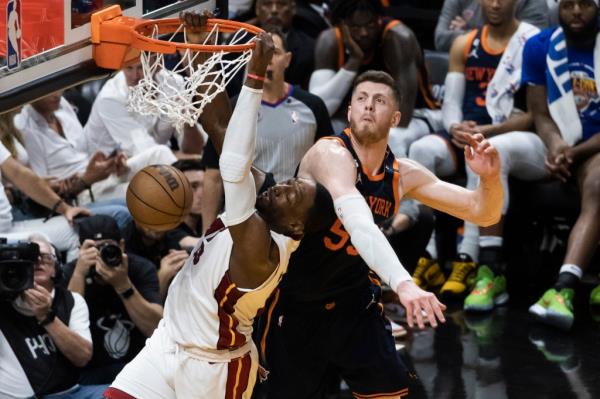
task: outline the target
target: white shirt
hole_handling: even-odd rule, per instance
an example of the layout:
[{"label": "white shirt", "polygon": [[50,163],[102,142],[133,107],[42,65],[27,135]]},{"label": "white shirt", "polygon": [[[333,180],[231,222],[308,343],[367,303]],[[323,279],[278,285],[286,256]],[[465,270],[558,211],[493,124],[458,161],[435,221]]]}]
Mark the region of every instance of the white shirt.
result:
[{"label": "white shirt", "polygon": [[87,123],[84,129],[85,135],[91,148],[102,151],[108,155],[115,149],[121,149],[129,156],[134,156],[157,144],[167,144],[175,132],[174,127],[166,123],[156,116],[144,116],[128,111],[128,101],[129,89],[124,74],[121,70],[115,77],[107,81],[98,95],[94,103]]},{"label": "white shirt", "polygon": [[[12,219],[11,206],[7,197],[6,196],[4,188],[2,184],[2,180],[1,169],[0,172],[0,233],[8,231],[11,227],[12,223]],[[4,145],[0,141],[0,167],[11,155]]]},{"label": "white shirt", "polygon": [[61,98],[59,109],[54,113],[61,125],[65,137],[60,136],[56,131],[50,128],[45,118],[30,105],[24,106],[20,113],[16,115],[14,119],[15,127],[20,130],[23,136],[31,167],[35,173],[42,177],[51,176],[61,179],[69,177],[76,173],[83,173],[89,161],[89,156],[87,152],[87,143],[83,134],[83,129],[73,108],[66,99]]},{"label": "white shirt", "polygon": [[[33,396],[34,392],[21,365],[1,330],[0,333],[0,398],[27,398]],[[77,293],[73,292],[74,304],[70,317],[68,327],[85,339],[92,342],[89,324],[89,314],[87,305],[82,296]],[[19,307],[14,307],[19,311],[26,313]],[[50,293],[54,298],[54,290]]]}]

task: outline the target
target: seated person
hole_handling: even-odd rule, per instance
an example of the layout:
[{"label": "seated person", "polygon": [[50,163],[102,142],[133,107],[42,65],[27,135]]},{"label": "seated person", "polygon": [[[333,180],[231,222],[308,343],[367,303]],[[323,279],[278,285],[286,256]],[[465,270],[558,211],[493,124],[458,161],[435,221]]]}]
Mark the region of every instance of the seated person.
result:
[{"label": "seated person", "polygon": [[104,215],[95,215],[78,223],[81,246],[79,258],[65,266],[65,278],[70,290],[84,296],[89,307],[89,318],[94,346],[93,357],[82,372],[81,382],[87,384],[101,384],[110,383],[125,364],[133,358],[144,345],[145,339],[150,336],[158,324],[163,312],[159,295],[158,281],[155,267],[146,259],[125,251],[125,243],[114,219]]},{"label": "seated person", "polygon": [[395,80],[401,95],[401,108],[402,118],[399,127],[393,127],[390,133],[390,146],[396,157],[405,157],[412,142],[425,135],[441,128],[441,115],[439,107],[432,94],[421,48],[412,31],[401,22],[384,16],[384,11],[379,0],[334,0],[331,6],[332,23],[336,26],[322,32],[317,41],[315,52],[316,68],[311,77],[309,90],[323,99],[332,118],[334,130],[339,133],[347,125],[346,114],[354,78],[359,74],[368,70],[382,70],[388,72]]},{"label": "seated person", "polygon": [[[71,224],[76,216],[89,214],[88,210],[71,206],[61,199],[51,188],[48,183],[12,157],[10,152],[0,142],[0,229],[3,237],[16,240],[25,238],[34,232],[42,233],[52,238],[52,243],[61,251],[66,251],[68,260],[76,257],[78,250],[78,237]],[[63,215],[44,219],[40,218],[23,221],[13,221],[12,208],[2,182],[3,178],[7,179],[17,188],[50,211],[50,215],[56,213]]]},{"label": "seated person", "polygon": [[92,356],[92,340],[90,332],[87,304],[78,293],[73,293],[55,283],[60,277],[60,265],[53,247],[42,235],[30,236],[30,242],[18,244],[28,245],[34,265],[33,287],[24,291],[14,298],[0,298],[0,382],[0,397],[23,398],[50,395],[54,398],[76,399],[99,398],[106,386],[78,386],[79,369],[87,364]]},{"label": "seated person", "polygon": [[62,96],[63,92],[59,91],[23,107],[20,113],[15,116],[15,126],[22,133],[32,169],[40,176],[56,178],[64,188],[60,193],[65,196],[76,196],[79,203],[84,204],[104,199],[124,198],[128,182],[138,170],[151,164],[172,164],[176,159],[171,150],[165,146],[155,145],[137,155],[130,157],[118,150],[108,154],[98,150],[90,157],[87,151],[88,144],[83,133],[83,129],[76,116],[72,107]]},{"label": "seated person", "polygon": [[[181,133],[177,132],[170,122],[159,116],[140,115],[128,110],[128,97],[130,88],[136,85],[144,76],[141,63],[125,67],[105,83],[95,100],[88,120],[84,128],[84,134],[89,150],[100,151],[108,154],[116,150],[123,151],[129,158],[143,153],[158,144],[167,145],[174,136],[177,140],[178,146],[183,152],[196,153],[201,153],[204,145],[204,138],[199,127],[186,125]],[[166,75],[159,71],[154,77],[161,84]],[[174,83],[179,86],[184,84],[182,80]]]},{"label": "seated person", "polygon": [[[499,5],[483,2],[482,9],[486,25],[458,38],[454,43],[450,52],[449,72],[446,78],[444,103],[442,110],[446,132],[439,135],[428,135],[413,143],[410,149],[410,158],[418,161],[440,177],[449,177],[457,173],[464,173],[464,147],[467,142],[465,136],[482,133],[499,152],[502,162],[502,177],[504,197],[503,214],[508,207],[508,174],[527,180],[543,179],[547,174],[543,165],[544,151],[543,144],[537,135],[527,131],[533,127],[531,113],[518,110],[515,104],[515,96],[520,86],[521,55],[524,41],[539,31],[533,26],[515,19],[516,0],[502,0]],[[492,310],[495,304],[504,303],[508,299],[501,255],[502,239],[502,222],[480,229],[472,223],[466,223],[464,236],[459,249],[458,261],[453,262],[452,272],[440,291],[442,295],[462,297],[470,288],[469,282],[475,278],[476,286],[472,295],[465,299],[466,310]],[[467,189],[477,187],[478,177],[467,168]],[[426,286],[425,269],[416,270],[416,280]],[[423,266],[438,268],[436,261],[432,259]],[[494,290],[482,290],[480,286],[493,285]],[[483,266],[478,270],[476,264],[478,260]],[[512,60],[508,69],[506,60]]]},{"label": "seated person", "polygon": [[[593,0],[561,0],[559,4],[560,26],[543,31],[529,40],[525,46],[523,57],[523,82],[528,84],[527,96],[538,133],[547,148],[546,165],[552,175],[567,185],[578,187],[581,197],[581,210],[569,236],[566,254],[556,282],[529,310],[539,321],[569,331],[574,321],[573,298],[582,276],[598,247],[600,236],[600,127],[599,76],[595,73],[596,63],[596,47],[599,39],[598,14],[598,3]],[[600,285],[592,291],[589,301],[594,308],[600,305]]]},{"label": "seated person", "polygon": [[[482,26],[485,22],[481,6],[481,2],[476,0],[445,0],[435,30],[435,47],[437,51],[448,52],[453,42],[457,37],[467,33],[471,30]],[[546,0],[518,0],[515,11],[516,18],[521,21],[529,23],[541,29],[547,28],[549,20],[549,14]]]}]

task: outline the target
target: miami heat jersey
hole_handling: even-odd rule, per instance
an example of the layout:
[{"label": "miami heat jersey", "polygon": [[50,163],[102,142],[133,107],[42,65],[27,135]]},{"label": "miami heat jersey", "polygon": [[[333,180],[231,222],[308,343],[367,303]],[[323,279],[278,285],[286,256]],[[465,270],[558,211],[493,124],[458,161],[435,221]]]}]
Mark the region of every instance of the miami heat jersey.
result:
[{"label": "miami heat jersey", "polygon": [[484,25],[482,29],[473,30],[469,35],[464,50],[465,68],[464,73],[466,81],[464,101],[462,106],[463,116],[463,120],[472,120],[481,125],[486,124],[490,124],[492,121],[486,109],[486,91],[488,86],[494,75],[503,53],[504,49],[494,52],[487,46],[488,26]]},{"label": "miami heat jersey", "polygon": [[[372,281],[369,277],[370,270],[351,243],[350,237],[339,218],[335,218],[329,228],[321,232],[308,234],[304,236],[297,251],[291,256],[289,268],[280,285],[281,292],[289,301],[298,302],[323,301],[329,302],[337,296],[368,284]],[[346,129],[343,133],[322,139],[338,140],[353,155],[357,170],[356,188],[364,197],[371,209],[376,225],[395,215],[399,206],[399,163],[388,146],[386,156],[376,176],[369,175],[363,167],[352,145],[350,129]]]},{"label": "miami heat jersey", "polygon": [[170,338],[180,345],[212,350],[231,350],[236,349],[251,341],[252,325],[254,320],[288,268],[289,257],[298,245],[297,241],[277,233],[271,232],[272,238],[279,248],[280,260],[279,265],[267,280],[258,288],[251,290],[240,289],[231,280],[228,269],[233,242],[230,232],[218,218],[194,249],[190,256],[170,286],[165,307],[164,320]]}]

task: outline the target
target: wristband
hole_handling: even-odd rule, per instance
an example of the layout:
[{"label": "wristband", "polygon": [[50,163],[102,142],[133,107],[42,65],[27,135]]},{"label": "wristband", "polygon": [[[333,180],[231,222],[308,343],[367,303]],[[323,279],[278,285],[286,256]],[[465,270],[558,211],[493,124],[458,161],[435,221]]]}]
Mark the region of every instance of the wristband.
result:
[{"label": "wristband", "polygon": [[119,293],[119,296],[123,299],[127,299],[133,295],[135,291],[134,290],[133,285],[126,290],[121,293]]},{"label": "wristband", "polygon": [[263,82],[265,81],[265,77],[264,76],[260,76],[252,73],[248,73],[247,76],[247,78],[251,78],[255,80]]},{"label": "wristband", "polygon": [[38,324],[39,326],[44,327],[54,321],[56,317],[56,314],[53,309],[49,310],[46,316],[43,320],[39,321]]},{"label": "wristband", "polygon": [[51,209],[50,213],[47,216],[43,221],[44,223],[48,221],[56,212],[57,209],[64,201],[61,197],[54,205]]}]

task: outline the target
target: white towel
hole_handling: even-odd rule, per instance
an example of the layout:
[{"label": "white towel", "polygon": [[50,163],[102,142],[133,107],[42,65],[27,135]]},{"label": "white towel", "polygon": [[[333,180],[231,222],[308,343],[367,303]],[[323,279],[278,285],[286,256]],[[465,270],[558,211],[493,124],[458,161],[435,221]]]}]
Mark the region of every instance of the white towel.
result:
[{"label": "white towel", "polygon": [[[546,59],[546,81],[548,106],[550,114],[560,131],[562,137],[568,145],[573,145],[582,139],[582,127],[575,101],[572,86],[570,72],[568,68],[568,61],[566,41],[562,28],[558,27],[553,33],[550,39],[550,43]],[[597,34],[593,55],[594,65],[594,76],[597,90],[600,95],[600,34]]]},{"label": "white towel", "polygon": [[486,94],[486,107],[493,124],[499,124],[505,122],[510,116],[514,108],[514,95],[519,89],[521,85],[522,57],[524,45],[527,40],[539,32],[538,28],[526,22],[521,22],[517,30],[510,39],[497,67],[493,77],[488,86]]}]

